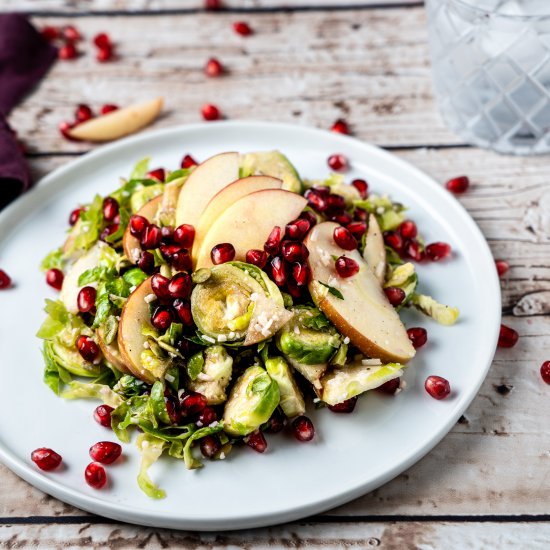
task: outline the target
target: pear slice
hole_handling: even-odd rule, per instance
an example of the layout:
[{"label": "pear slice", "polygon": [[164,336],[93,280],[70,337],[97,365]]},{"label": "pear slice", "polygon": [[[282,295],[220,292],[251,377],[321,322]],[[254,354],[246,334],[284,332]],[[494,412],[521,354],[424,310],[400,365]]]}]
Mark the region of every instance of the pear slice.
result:
[{"label": "pear slice", "polygon": [[253,249],[261,249],[274,226],[284,228],[286,224],[297,218],[307,204],[307,200],[298,194],[280,189],[268,189],[249,194],[238,200],[225,211],[207,233],[197,257],[196,268],[213,266],[210,256],[211,250],[215,245],[228,242],[234,246],[236,252],[235,260],[245,261],[246,251]]},{"label": "pear slice", "polygon": [[[310,252],[309,260],[312,276],[309,289],[315,303],[332,322],[343,335],[349,337],[352,343],[367,356],[381,359],[384,362],[396,361],[404,364],[415,356],[415,350],[410,341],[398,314],[388,300],[372,270],[357,251],[344,251],[334,242],[333,233],[338,224],[331,222],[324,222],[315,226],[304,241]],[[358,263],[360,270],[356,275],[348,278],[340,278],[335,269],[335,258],[344,254]],[[342,294],[343,299],[331,294],[323,284],[333,287]]]},{"label": "pear slice", "polygon": [[192,225],[196,228],[203,211],[212,198],[225,186],[238,179],[239,175],[239,155],[235,152],[229,152],[216,155],[203,162],[193,170],[179,194],[176,212],[176,227],[184,223]]},{"label": "pear slice", "polygon": [[365,247],[363,253],[363,257],[375,275],[381,285],[384,283],[386,270],[386,250],[382,232],[375,215],[370,213],[368,220],[368,229],[365,238]]},{"label": "pear slice", "polygon": [[210,201],[204,210],[196,227],[195,239],[193,249],[193,259],[196,261],[202,242],[210,228],[223,213],[228,208],[238,200],[247,195],[254,192],[267,189],[281,189],[283,184],[281,180],[268,176],[251,176],[236,180],[219,191]]},{"label": "pear slice", "polygon": [[116,340],[109,344],[106,343],[103,329],[100,327],[96,333],[98,344],[106,360],[113,366],[122,373],[132,375],[132,371],[127,367],[123,360],[119,350],[118,344]]},{"label": "pear slice", "polygon": [[75,139],[94,142],[100,142],[111,141],[133,133],[152,123],[158,117],[163,105],[163,98],[160,97],[155,99],[125,107],[80,124],[75,127],[68,132],[69,136]]}]

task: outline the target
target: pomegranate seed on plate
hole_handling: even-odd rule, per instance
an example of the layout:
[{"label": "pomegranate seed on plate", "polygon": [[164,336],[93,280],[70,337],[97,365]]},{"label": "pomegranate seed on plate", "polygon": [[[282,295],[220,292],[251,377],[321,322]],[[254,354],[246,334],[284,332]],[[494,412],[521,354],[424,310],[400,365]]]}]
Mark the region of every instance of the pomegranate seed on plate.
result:
[{"label": "pomegranate seed on plate", "polygon": [[220,243],[212,248],[211,253],[211,258],[212,262],[216,265],[222,264],[233,260],[235,257],[235,250],[234,246],[230,243]]},{"label": "pomegranate seed on plate", "polygon": [[176,299],[173,304],[173,306],[177,314],[180,321],[186,326],[193,326],[193,321],[190,304],[189,302],[181,299]]},{"label": "pomegranate seed on plate", "polygon": [[56,452],[49,448],[38,448],[31,453],[31,460],[41,469],[45,471],[50,471],[56,468],[60,465],[62,461],[62,457]]},{"label": "pomegranate seed on plate", "polygon": [[214,58],[210,58],[207,62],[204,70],[206,75],[210,77],[217,77],[221,76],[224,72],[224,67],[218,59]]},{"label": "pomegranate seed on plate", "polygon": [[114,57],[114,51],[112,47],[113,46],[105,46],[107,47],[100,48],[96,54],[96,60],[100,62],[101,63],[107,62],[113,59]]},{"label": "pomegranate seed on plate", "polygon": [[279,251],[282,234],[281,228],[279,226],[275,226],[270,233],[264,245],[264,251],[271,255],[276,255]]},{"label": "pomegranate seed on plate", "polygon": [[182,224],[174,230],[174,241],[183,247],[187,249],[191,248],[193,244],[195,236],[195,229],[193,225],[187,224]]},{"label": "pomegranate seed on plate", "polygon": [[75,120],[79,123],[85,122],[89,120],[94,117],[93,111],[88,105],[84,104],[78,104],[75,114]]},{"label": "pomegranate seed on plate", "polygon": [[362,237],[367,231],[367,226],[366,222],[362,221],[356,221],[350,223],[346,225],[347,230],[352,234],[355,239],[359,242]]},{"label": "pomegranate seed on plate", "polygon": [[164,299],[170,297],[169,286],[169,282],[170,282],[168,278],[160,274],[154,274],[151,279],[151,286],[153,291],[158,298]]},{"label": "pomegranate seed on plate", "polygon": [[162,236],[160,228],[154,224],[149,224],[145,229],[141,238],[141,247],[147,250],[158,248],[160,244]]},{"label": "pomegranate seed on plate", "polygon": [[104,33],[99,33],[94,37],[93,42],[98,49],[103,49],[108,48],[112,46],[111,41],[109,37],[106,33],[102,32]]},{"label": "pomegranate seed on plate", "polygon": [[191,277],[186,273],[178,273],[173,276],[169,283],[168,288],[170,295],[174,298],[183,298],[188,296],[191,290]]},{"label": "pomegranate seed on plate", "polygon": [[334,154],[328,157],[327,162],[328,166],[333,170],[338,171],[344,171],[348,169],[348,160],[344,155],[340,154]]},{"label": "pomegranate seed on plate", "polygon": [[426,378],[425,383],[425,388],[429,395],[435,399],[440,400],[446,398],[450,394],[451,390],[449,382],[445,378],[435,375],[431,375]]},{"label": "pomegranate seed on plate", "polygon": [[414,327],[407,330],[407,334],[414,348],[417,349],[425,345],[427,341],[427,332],[425,328],[419,327]]},{"label": "pomegranate seed on plate", "polygon": [[79,41],[83,38],[82,37],[80,33],[76,27],[72,25],[68,25],[64,27],[62,31],[64,39],[68,41],[69,42],[74,42]]},{"label": "pomegranate seed on plate", "polygon": [[213,434],[201,438],[199,443],[201,452],[204,457],[211,459],[215,457],[220,451],[222,446],[218,436]]},{"label": "pomegranate seed on plate", "polygon": [[58,53],[58,58],[64,60],[73,60],[78,56],[78,52],[75,45],[72,43],[67,43],[59,48]]},{"label": "pomegranate seed on plate", "polygon": [[377,388],[376,389],[384,393],[391,395],[395,395],[400,386],[400,378],[396,378],[386,382]]},{"label": "pomegranate seed on plate", "polygon": [[184,417],[196,415],[200,414],[207,406],[207,400],[202,394],[194,392],[186,392],[182,397],[180,401],[180,405],[182,413]]},{"label": "pomegranate seed on plate", "polygon": [[294,280],[298,286],[303,286],[307,284],[309,279],[309,268],[307,263],[299,262],[294,262],[292,268],[292,275]]},{"label": "pomegranate seed on plate", "polygon": [[89,449],[89,455],[93,460],[102,464],[110,464],[114,462],[120,456],[122,451],[122,447],[118,443],[107,441],[103,441],[95,444]]},{"label": "pomegranate seed on plate", "polygon": [[446,184],[446,188],[450,191],[455,194],[460,194],[465,192],[468,190],[470,183],[468,176],[461,176],[449,180]]},{"label": "pomegranate seed on plate", "polygon": [[83,359],[88,362],[93,363],[98,357],[100,353],[100,349],[93,339],[84,335],[78,337],[76,344],[78,350]]},{"label": "pomegranate seed on plate", "polygon": [[253,32],[253,31],[249,24],[243,21],[233,22],[233,28],[236,33],[242,36],[248,36],[254,33]]},{"label": "pomegranate seed on plate", "polygon": [[264,250],[252,249],[246,252],[245,261],[262,269],[266,265],[268,258],[268,254]]},{"label": "pomegranate seed on plate", "polygon": [[129,229],[131,234],[136,237],[141,237],[145,229],[149,225],[149,221],[144,217],[140,215],[131,215],[129,222]]},{"label": "pomegranate seed on plate", "polygon": [[119,109],[119,107],[117,105],[113,104],[106,104],[102,106],[100,111],[102,116],[110,113]]},{"label": "pomegranate seed on plate", "polygon": [[290,263],[301,261],[307,259],[309,255],[309,251],[306,246],[302,242],[290,241],[283,241],[281,245],[281,252],[284,259]]},{"label": "pomegranate seed on plate", "polygon": [[277,256],[272,259],[271,264],[271,273],[274,281],[279,287],[284,286],[287,281],[288,277],[288,272],[287,265],[284,261],[281,256]]},{"label": "pomegranate seed on plate", "polygon": [[543,380],[546,384],[550,384],[550,361],[546,361],[541,365],[540,369],[540,373]]},{"label": "pomegranate seed on plate", "polygon": [[188,168],[198,165],[197,161],[190,155],[186,154],[183,158],[181,162],[181,168],[187,169]]},{"label": "pomegranate seed on plate", "polygon": [[77,306],[79,311],[83,313],[90,312],[95,306],[96,295],[97,293],[95,288],[90,286],[84,286],[79,292],[77,298]]},{"label": "pomegranate seed on plate", "polygon": [[315,432],[313,424],[309,418],[305,416],[299,416],[293,420],[292,425],[293,434],[298,441],[305,442],[312,440],[314,436]]},{"label": "pomegranate seed on plate", "polygon": [[327,198],[323,196],[322,192],[317,189],[309,189],[305,192],[304,196],[308,201],[308,206],[318,212],[324,212],[327,208]]},{"label": "pomegranate seed on plate", "polygon": [[137,264],[138,267],[147,274],[151,274],[155,269],[154,262],[154,255],[149,252],[145,251],[141,251]]},{"label": "pomegranate seed on plate", "polygon": [[3,270],[0,269],[0,290],[2,290],[6,289],[10,287],[12,283],[11,279],[7,273]]},{"label": "pomegranate seed on plate", "polygon": [[499,277],[501,277],[508,272],[509,269],[509,265],[506,261],[502,260],[496,260],[495,263],[497,271]]},{"label": "pomegranate seed on plate", "polygon": [[406,239],[411,239],[417,237],[417,227],[415,223],[411,220],[404,220],[399,227],[399,231],[402,237]]},{"label": "pomegranate seed on plate", "polygon": [[341,248],[349,251],[357,249],[357,241],[352,234],[347,228],[341,227],[336,227],[333,232],[333,238],[336,244]]},{"label": "pomegranate seed on plate", "polygon": [[166,331],[170,326],[174,319],[174,316],[171,310],[163,306],[159,306],[152,315],[151,320],[151,324],[157,329],[161,331]]},{"label": "pomegranate seed on plate", "polygon": [[204,426],[208,426],[217,420],[217,414],[214,408],[210,406],[206,406],[200,414],[198,418],[198,422],[199,422]]},{"label": "pomegranate seed on plate", "polygon": [[340,256],[335,263],[335,267],[337,272],[340,277],[344,278],[348,278],[355,275],[359,272],[359,265],[354,259],[343,256]]},{"label": "pomegranate seed on plate", "polygon": [[82,208],[75,208],[71,213],[69,217],[69,224],[70,226],[74,226],[76,224],[80,217],[81,212],[85,209]]},{"label": "pomegranate seed on plate", "polygon": [[342,119],[337,119],[333,124],[330,131],[343,134],[348,135],[350,134],[349,127],[346,121]]},{"label": "pomegranate seed on plate", "polygon": [[259,430],[258,430],[246,436],[244,440],[247,445],[255,451],[259,453],[264,453],[267,448],[267,442],[263,433]]},{"label": "pomegranate seed on plate", "polygon": [[384,241],[387,246],[391,247],[395,251],[400,253],[403,249],[403,240],[400,234],[395,231],[385,231],[384,234]]},{"label": "pomegranate seed on plate", "polygon": [[42,36],[46,41],[51,42],[59,38],[60,33],[58,28],[53,26],[44,26],[41,30],[40,32]]},{"label": "pomegranate seed on plate", "polygon": [[46,281],[48,285],[57,290],[61,290],[63,283],[64,279],[64,275],[62,271],[56,268],[50,268],[46,273]]},{"label": "pomegranate seed on plate", "polygon": [[164,182],[165,180],[165,172],[164,168],[158,168],[148,172],[146,175],[147,178],[156,180],[160,182]]},{"label": "pomegranate seed on plate", "polygon": [[519,336],[518,332],[511,328],[503,324],[501,324],[499,336],[498,341],[498,347],[509,348],[513,347],[517,343]]},{"label": "pomegranate seed on plate", "polygon": [[427,245],[425,251],[428,258],[432,261],[438,261],[450,255],[451,252],[451,248],[449,244],[442,242],[436,242]]},{"label": "pomegranate seed on plate", "polygon": [[337,413],[352,413],[356,407],[357,397],[353,397],[335,405],[329,405],[328,407],[332,412]]},{"label": "pomegranate seed on plate", "polygon": [[415,238],[407,241],[404,245],[404,250],[408,257],[415,261],[419,262],[425,259],[425,251],[421,250],[419,242]]},{"label": "pomegranate seed on plate", "polygon": [[102,465],[96,462],[92,462],[86,467],[85,472],[85,479],[87,484],[93,488],[100,489],[106,484],[107,478],[105,470]]},{"label": "pomegranate seed on plate", "polygon": [[192,262],[191,257],[187,250],[182,250],[174,254],[170,259],[170,263],[176,270],[181,271],[191,271],[192,267]]},{"label": "pomegranate seed on plate", "polygon": [[362,199],[366,199],[368,196],[368,184],[366,180],[362,179],[354,179],[351,183],[358,191]]},{"label": "pomegranate seed on plate", "polygon": [[391,305],[395,307],[399,306],[402,303],[406,296],[405,292],[401,288],[397,287],[388,287],[383,289]]},{"label": "pomegranate seed on plate", "polygon": [[119,212],[119,205],[117,200],[112,197],[106,197],[103,202],[103,216],[105,221],[109,222],[113,221]]},{"label": "pomegranate seed on plate", "polygon": [[212,104],[204,104],[201,109],[201,112],[204,120],[209,121],[219,120],[221,117],[221,113],[218,107]]},{"label": "pomegranate seed on plate", "polygon": [[285,232],[285,236],[291,239],[296,240],[300,240],[304,238],[310,228],[310,222],[306,219],[298,219],[286,225]]},{"label": "pomegranate seed on plate", "polygon": [[113,412],[114,408],[110,406],[106,405],[99,405],[94,411],[94,419],[101,425],[105,427],[111,428],[111,413]]}]

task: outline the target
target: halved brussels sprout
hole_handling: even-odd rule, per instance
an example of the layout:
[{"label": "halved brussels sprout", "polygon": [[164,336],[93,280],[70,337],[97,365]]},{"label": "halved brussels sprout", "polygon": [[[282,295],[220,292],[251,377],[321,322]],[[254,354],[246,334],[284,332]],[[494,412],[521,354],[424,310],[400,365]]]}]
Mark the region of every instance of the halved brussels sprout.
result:
[{"label": "halved brussels sprout", "polygon": [[278,151],[269,151],[265,152],[258,152],[248,153],[240,156],[240,178],[255,175],[263,175],[270,176],[281,179],[283,183],[282,189],[292,191],[296,193],[301,193],[303,186],[302,182],[298,173],[287,157]]},{"label": "halved brussels sprout", "polygon": [[92,363],[85,361],[77,350],[72,348],[69,348],[57,342],[45,342],[45,352],[49,354],[52,359],[58,364],[74,375],[79,376],[94,378],[100,375],[102,369],[100,364],[96,365]]},{"label": "halved brussels sprout", "polygon": [[303,415],[305,411],[305,405],[303,396],[298,386],[286,361],[281,357],[270,358],[265,361],[265,366],[268,373],[273,380],[278,384],[280,395],[280,405],[285,415],[290,418],[297,416]]},{"label": "halved brussels sprout", "polygon": [[[209,405],[216,405],[224,403],[227,398],[225,391],[231,379],[233,360],[228,354],[223,346],[217,345],[206,348],[203,352],[199,352],[202,356],[203,363],[201,370],[194,379],[189,379],[188,388],[204,395]],[[189,360],[196,358],[198,353]]]},{"label": "halved brussels sprout", "polygon": [[278,405],[280,398],[279,388],[277,384],[262,367],[255,365],[248,368],[235,383],[225,407],[223,419],[224,430],[232,436],[246,436],[267,422]]}]

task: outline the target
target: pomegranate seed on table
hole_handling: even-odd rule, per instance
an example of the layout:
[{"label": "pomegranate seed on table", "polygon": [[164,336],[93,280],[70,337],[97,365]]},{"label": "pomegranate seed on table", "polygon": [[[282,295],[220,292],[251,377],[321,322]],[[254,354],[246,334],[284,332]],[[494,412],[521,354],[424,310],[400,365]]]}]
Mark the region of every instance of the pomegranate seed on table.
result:
[{"label": "pomegranate seed on table", "polygon": [[362,199],[366,199],[368,196],[368,184],[366,180],[362,179],[354,179],[351,183],[357,190],[359,193]]},{"label": "pomegranate seed on table", "polygon": [[78,30],[74,25],[68,25],[63,28],[62,32],[64,39],[68,41],[69,42],[74,42],[82,40],[82,36]]},{"label": "pomegranate seed on table", "polygon": [[41,30],[40,32],[42,36],[46,41],[51,42],[59,38],[60,34],[59,30],[57,27],[51,26],[44,26]]},{"label": "pomegranate seed on table", "polygon": [[164,182],[165,180],[165,172],[164,168],[158,168],[148,172],[146,175],[146,178],[152,179],[156,180],[160,182]]},{"label": "pomegranate seed on table", "polygon": [[383,237],[384,235],[384,241],[387,246],[391,247],[395,251],[400,253],[403,249],[403,244],[404,246],[403,240],[400,234],[395,231],[385,231]]},{"label": "pomegranate seed on table", "polygon": [[104,49],[109,47],[112,45],[111,41],[109,37],[106,33],[102,32],[103,33],[99,33],[94,37],[93,42],[98,49]]},{"label": "pomegranate seed on table", "polygon": [[72,211],[69,217],[69,224],[70,226],[74,226],[77,222],[79,220],[81,212],[85,209],[81,208],[77,208]]},{"label": "pomegranate seed on table", "polygon": [[347,123],[344,119],[337,119],[333,124],[331,128],[331,131],[336,133],[340,133],[345,135],[349,135],[350,133],[349,127]]},{"label": "pomegranate seed on table", "polygon": [[442,242],[436,242],[427,245],[425,249],[426,256],[432,261],[438,261],[445,258],[451,254],[451,248],[449,244]]},{"label": "pomegranate seed on table", "polygon": [[429,395],[435,399],[440,400],[446,398],[450,394],[451,390],[449,382],[445,378],[435,375],[431,375],[426,378],[425,383],[425,388]]},{"label": "pomegranate seed on table", "polygon": [[285,230],[285,236],[290,239],[295,240],[300,240],[304,238],[310,228],[310,222],[306,219],[298,219],[286,225]]},{"label": "pomegranate seed on table", "polygon": [[100,48],[97,53],[96,56],[96,60],[101,63],[107,62],[113,59],[114,57],[114,51],[112,47],[113,46],[105,46],[107,47]]},{"label": "pomegranate seed on table", "polygon": [[176,298],[182,298],[186,297],[190,294],[191,288],[191,277],[186,273],[178,273],[173,276],[169,283],[168,288],[171,297]]},{"label": "pomegranate seed on table", "polygon": [[232,261],[235,257],[236,252],[234,246],[230,243],[220,243],[212,248],[211,253],[211,259],[213,264],[217,265]]},{"label": "pomegranate seed on table", "polygon": [[105,470],[102,465],[96,462],[92,462],[86,467],[85,472],[85,479],[87,484],[93,488],[100,489],[106,484],[107,478]]},{"label": "pomegranate seed on table", "polygon": [[277,256],[272,259],[271,264],[271,273],[274,281],[279,287],[284,286],[287,281],[288,277],[288,270],[287,265],[284,261],[282,257]]},{"label": "pomegranate seed on table", "polygon": [[62,457],[58,453],[53,450],[49,448],[39,448],[34,450],[31,454],[31,460],[41,469],[45,471],[50,471],[57,468],[62,462]]},{"label": "pomegranate seed on table", "polygon": [[145,229],[149,225],[149,221],[144,217],[140,215],[131,215],[129,222],[129,229],[131,234],[136,237],[141,237]]},{"label": "pomegranate seed on table", "polygon": [[399,231],[402,237],[406,239],[411,239],[417,237],[417,227],[415,223],[411,220],[404,220],[399,227]]},{"label": "pomegranate seed on table", "polygon": [[76,346],[80,354],[85,361],[92,363],[97,359],[100,353],[100,349],[93,339],[84,335],[82,335],[77,338]]},{"label": "pomegranate seed on table", "polygon": [[151,324],[157,329],[161,331],[166,331],[170,326],[174,319],[174,316],[171,310],[163,306],[159,306],[154,312],[151,318]]},{"label": "pomegranate seed on table", "polygon": [[510,267],[508,263],[509,262],[507,262],[503,260],[497,260],[496,259],[495,264],[499,278],[500,277],[507,273]]},{"label": "pomegranate seed on table", "polygon": [[426,329],[419,327],[413,327],[407,330],[407,334],[414,348],[417,349],[425,345],[428,338]]},{"label": "pomegranate seed on table", "polygon": [[90,286],[84,286],[79,292],[77,298],[77,306],[79,311],[83,313],[90,312],[95,306],[96,296],[97,292],[95,288]]},{"label": "pomegranate seed on table", "polygon": [[102,106],[100,111],[102,116],[110,113],[119,109],[119,107],[117,105],[113,104],[106,104]]},{"label": "pomegranate seed on table", "polygon": [[147,274],[151,274],[155,269],[154,260],[154,255],[147,251],[141,251],[137,264],[138,267]]},{"label": "pomegranate seed on table", "polygon": [[282,231],[279,226],[275,226],[270,233],[264,245],[264,251],[271,255],[276,255],[279,251],[282,235]]},{"label": "pomegranate seed on table", "polygon": [[193,244],[195,236],[195,229],[193,225],[187,224],[183,224],[174,229],[174,241],[183,247],[187,249],[191,248]]},{"label": "pomegranate seed on table", "polygon": [[348,224],[352,222],[353,218],[352,217],[349,213],[345,212],[341,212],[341,213],[333,215],[329,217],[330,221],[336,222],[337,223],[343,226],[347,226]]},{"label": "pomegranate seed on table", "polygon": [[191,271],[192,267],[192,262],[190,254],[187,250],[182,250],[174,255],[170,259],[170,263],[176,270],[181,271]]},{"label": "pomegranate seed on table", "polygon": [[419,262],[425,259],[425,251],[421,250],[419,242],[415,239],[411,239],[404,243],[404,250],[407,256],[413,260]]},{"label": "pomegranate seed on table", "polygon": [[214,408],[210,406],[206,406],[200,414],[198,418],[198,422],[200,422],[202,426],[208,426],[217,420],[217,414]]},{"label": "pomegranate seed on table", "polygon": [[206,75],[210,77],[217,77],[221,76],[224,72],[224,67],[218,59],[214,58],[210,58],[207,62],[204,70]]},{"label": "pomegranate seed on table", "polygon": [[348,160],[344,155],[340,154],[334,154],[328,157],[327,162],[328,166],[333,170],[338,171],[344,171],[348,169]]},{"label": "pomegranate seed on table", "polygon": [[222,9],[223,7],[221,0],[205,0],[205,9],[213,11]]},{"label": "pomegranate seed on table", "polygon": [[67,43],[59,48],[58,53],[58,58],[62,60],[72,60],[78,57],[78,52],[76,46],[72,43]]},{"label": "pomegranate seed on table", "polygon": [[103,202],[103,216],[105,221],[109,222],[113,221],[116,216],[118,215],[119,211],[119,205],[117,200],[112,197],[106,197]]},{"label": "pomegranate seed on table", "polygon": [[145,229],[142,235],[141,240],[141,244],[142,248],[148,250],[158,248],[160,244],[162,236],[160,228],[154,224],[149,224]]},{"label": "pomegranate seed on table", "polygon": [[181,162],[181,168],[185,169],[198,165],[197,161],[190,155],[186,154],[183,158]]},{"label": "pomegranate seed on table", "polygon": [[359,272],[359,265],[354,259],[343,256],[340,256],[335,263],[335,268],[339,276],[343,278],[348,278],[353,276]]},{"label": "pomegranate seed on table", "polygon": [[206,458],[211,459],[215,457],[220,451],[222,446],[218,436],[213,434],[201,438],[199,444],[202,455]]},{"label": "pomegranate seed on table", "polygon": [[111,428],[111,413],[113,412],[114,408],[110,406],[106,405],[99,405],[94,411],[94,419],[101,425],[105,427]]},{"label": "pomegranate seed on table", "polygon": [[468,176],[461,176],[448,180],[445,185],[447,189],[451,192],[455,194],[460,194],[465,192],[468,190],[470,183]]},{"label": "pomegranate seed on table", "polygon": [[304,416],[300,416],[295,418],[291,424],[294,436],[298,441],[305,442],[312,440],[314,436],[315,432],[314,427],[312,421],[308,417]]},{"label": "pomegranate seed on table", "polygon": [[505,348],[510,348],[516,345],[518,340],[519,336],[518,332],[511,328],[503,324],[501,324],[499,336],[498,341],[498,347]]},{"label": "pomegranate seed on table", "polygon": [[323,212],[328,208],[327,199],[320,190],[316,189],[308,189],[304,195],[308,202],[308,206],[318,212]]},{"label": "pomegranate seed on table", "polygon": [[192,326],[194,322],[192,317],[190,304],[188,301],[181,299],[176,299],[173,304],[175,310],[181,323],[185,326]]},{"label": "pomegranate seed on table", "polygon": [[207,400],[202,394],[194,392],[186,392],[182,397],[180,401],[180,405],[182,416],[186,417],[200,414],[207,406]]},{"label": "pomegranate seed on table", "polygon": [[62,271],[56,268],[50,268],[46,273],[46,281],[48,285],[57,290],[61,290],[63,283],[64,279],[64,275]]},{"label": "pomegranate seed on table", "polygon": [[299,262],[294,262],[292,268],[292,275],[294,280],[298,286],[303,286],[307,284],[309,280],[309,268],[307,263]]},{"label": "pomegranate seed on table", "polygon": [[540,374],[543,380],[546,384],[550,384],[550,361],[546,361],[541,365],[540,370]]},{"label": "pomegranate seed on table", "polygon": [[111,235],[115,233],[119,230],[119,225],[118,223],[114,223],[109,225],[104,229],[100,235],[99,239],[104,242],[107,242],[107,238]]},{"label": "pomegranate seed on table", "polygon": [[263,250],[256,249],[252,249],[246,252],[245,261],[262,269],[267,263],[268,258],[268,254]]},{"label": "pomegranate seed on table", "polygon": [[75,124],[71,122],[64,121],[59,124],[59,130],[62,136],[66,139],[72,141],[78,141],[74,138],[73,138],[69,135],[69,131],[76,126],[75,125]]},{"label": "pomegranate seed on table", "polygon": [[281,252],[283,257],[287,262],[291,263],[301,261],[307,259],[309,255],[309,251],[306,246],[302,242],[290,241],[283,241],[281,245]]},{"label": "pomegranate seed on table", "polygon": [[367,226],[366,222],[362,221],[356,221],[350,223],[346,225],[347,230],[352,234],[355,239],[359,242],[362,237],[367,231]]},{"label": "pomegranate seed on table", "polygon": [[336,227],[333,232],[333,238],[336,244],[341,248],[349,251],[357,249],[357,241],[352,234],[347,228],[341,227]]},{"label": "pomegranate seed on table", "polygon": [[79,104],[75,112],[75,120],[79,123],[85,122],[89,120],[94,117],[93,111],[88,105],[84,104]]},{"label": "pomegranate seed on table", "polygon": [[253,31],[249,24],[243,21],[233,22],[233,28],[236,33],[242,36],[248,36],[254,33],[253,32]]},{"label": "pomegranate seed on table", "polygon": [[244,442],[251,448],[255,451],[259,453],[264,453],[267,449],[267,442],[264,435],[263,435],[262,431],[258,430],[245,437]]},{"label": "pomegranate seed on table", "polygon": [[204,120],[209,121],[219,120],[221,117],[221,113],[218,107],[212,104],[204,104],[201,109],[201,113]]},{"label": "pomegranate seed on table", "polygon": [[400,378],[396,378],[386,382],[377,388],[376,389],[380,391],[389,395],[395,395],[395,394],[400,387]]},{"label": "pomegranate seed on table", "polygon": [[12,283],[11,279],[7,273],[3,270],[0,269],[0,290],[2,290],[6,289],[10,287]]},{"label": "pomegranate seed on table", "polygon": [[388,287],[384,288],[384,292],[389,301],[392,306],[396,307],[400,305],[406,297],[406,293],[402,289],[398,287]]},{"label": "pomegranate seed on table", "polygon": [[104,441],[94,444],[89,450],[89,454],[92,459],[93,460],[102,464],[111,464],[121,455],[122,449],[121,445],[117,443],[108,441]]},{"label": "pomegranate seed on table", "polygon": [[329,410],[335,413],[351,413],[354,411],[357,401],[357,397],[353,397],[335,405],[328,405]]}]

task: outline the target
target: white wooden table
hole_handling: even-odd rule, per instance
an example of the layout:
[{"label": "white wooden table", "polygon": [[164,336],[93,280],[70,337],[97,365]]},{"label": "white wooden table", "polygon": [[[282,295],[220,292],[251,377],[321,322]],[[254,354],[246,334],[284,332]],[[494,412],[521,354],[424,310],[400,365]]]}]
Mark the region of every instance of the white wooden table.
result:
[{"label": "white wooden table", "polygon": [[[90,45],[76,62],[59,62],[32,96],[13,112],[11,122],[26,142],[31,167],[37,178],[88,150],[90,146],[60,139],[56,125],[71,116],[76,103],[126,103],[163,94],[167,104],[166,116],[156,123],[157,128],[200,121],[200,107],[206,100],[218,104],[228,118],[276,120],[327,128],[340,116],[349,121],[356,136],[390,150],[442,181],[465,172],[473,180],[472,190],[460,199],[484,232],[496,258],[508,259],[512,268],[502,283],[504,322],[520,332],[519,344],[511,350],[499,350],[481,391],[458,424],[431,453],[405,473],[379,489],[347,505],[307,520],[268,529],[227,533],[190,533],[135,527],[95,517],[42,494],[1,466],[0,546],[8,548],[38,547],[161,548],[270,548],[289,547],[326,548],[549,548],[550,542],[550,442],[548,423],[550,387],[543,384],[538,373],[541,362],[550,359],[550,161],[548,157],[528,158],[505,157],[466,146],[443,126],[433,101],[426,38],[426,21],[422,2],[411,0],[226,0],[227,12],[203,12],[201,0],[2,0],[3,9],[26,10],[38,25],[74,23],[89,39],[97,32],[106,30],[117,43],[120,61],[98,65]],[[202,68],[210,56],[218,57],[230,70],[223,79],[205,79]],[[244,39],[232,33],[232,21],[247,20],[256,34]]]}]

